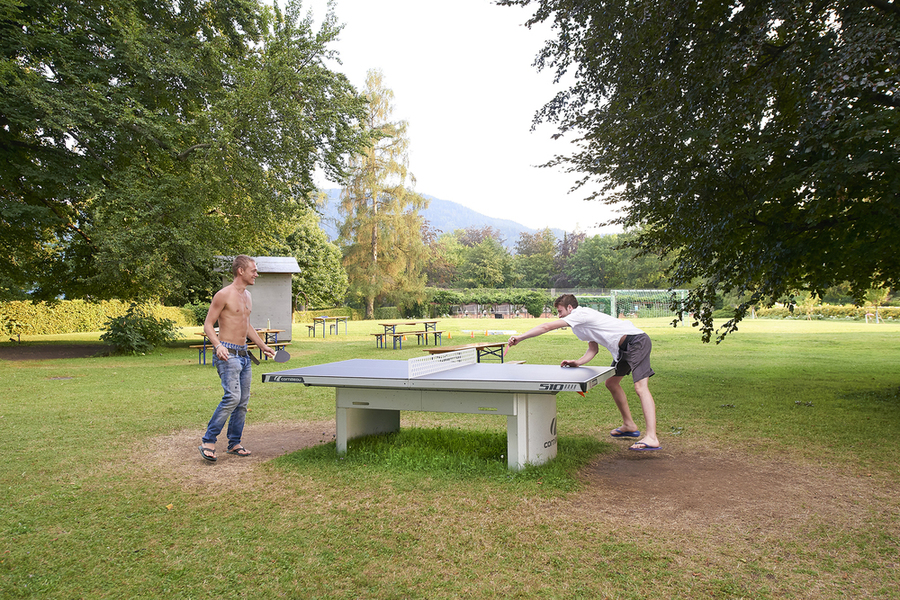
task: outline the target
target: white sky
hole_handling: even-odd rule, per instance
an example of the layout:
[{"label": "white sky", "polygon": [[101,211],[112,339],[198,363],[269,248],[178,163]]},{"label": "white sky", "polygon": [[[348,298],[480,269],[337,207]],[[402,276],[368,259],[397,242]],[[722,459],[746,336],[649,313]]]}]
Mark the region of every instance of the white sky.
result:
[{"label": "white sky", "polygon": [[[528,29],[523,25],[530,13],[520,8],[495,6],[491,0],[337,0],[335,14],[344,28],[333,47],[339,51],[343,65],[337,67],[362,92],[367,71],[375,67],[383,72],[385,86],[394,92],[394,120],[407,120],[410,145],[409,166],[416,179],[415,191],[461,204],[491,217],[507,218],[536,229],[551,227],[594,234],[602,232],[595,225],[610,218],[613,210],[599,202],[586,202],[587,188],[568,194],[577,177],[556,169],[536,168],[558,153],[567,153],[568,141],[550,139],[555,130],[548,124],[531,133],[532,116],[556,93],[550,72],[538,73],[531,63],[551,30]],[[326,0],[305,0],[303,10],[311,9],[318,23],[326,12]],[[337,187],[332,182],[320,181],[321,187]]]}]

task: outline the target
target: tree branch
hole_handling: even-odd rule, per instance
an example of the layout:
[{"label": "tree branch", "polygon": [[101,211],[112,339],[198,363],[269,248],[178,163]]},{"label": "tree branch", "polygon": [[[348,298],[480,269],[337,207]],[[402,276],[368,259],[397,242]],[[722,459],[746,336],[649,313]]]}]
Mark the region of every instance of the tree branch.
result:
[{"label": "tree branch", "polygon": [[94,246],[91,239],[86,232],[72,223],[70,219],[66,218],[66,216],[59,211],[57,206],[53,203],[44,198],[40,198],[40,202],[43,204],[63,222],[65,228],[74,232],[80,236],[87,244],[93,248]]},{"label": "tree branch", "polygon": [[154,136],[140,127],[133,123],[126,124],[126,126],[133,131],[152,140],[153,141],[162,148],[168,150],[172,149],[171,145],[164,141]]},{"label": "tree branch", "polygon": [[203,148],[207,148],[211,147],[211,143],[199,143],[191,146],[182,152],[177,155],[178,160],[184,160],[192,153],[196,150]]},{"label": "tree branch", "polygon": [[889,2],[886,0],[868,0],[869,4],[877,8],[888,12],[892,12],[896,14],[900,14],[900,6],[894,2]]}]

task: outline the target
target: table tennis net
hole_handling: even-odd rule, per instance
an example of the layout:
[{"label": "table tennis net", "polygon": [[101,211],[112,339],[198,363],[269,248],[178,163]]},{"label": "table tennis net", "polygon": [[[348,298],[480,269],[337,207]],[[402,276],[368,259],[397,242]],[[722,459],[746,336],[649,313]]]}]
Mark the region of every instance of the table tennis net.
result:
[{"label": "table tennis net", "polygon": [[410,359],[408,361],[408,378],[415,378],[458,367],[470,364],[475,364],[477,361],[477,352],[475,348],[469,348],[451,352]]}]

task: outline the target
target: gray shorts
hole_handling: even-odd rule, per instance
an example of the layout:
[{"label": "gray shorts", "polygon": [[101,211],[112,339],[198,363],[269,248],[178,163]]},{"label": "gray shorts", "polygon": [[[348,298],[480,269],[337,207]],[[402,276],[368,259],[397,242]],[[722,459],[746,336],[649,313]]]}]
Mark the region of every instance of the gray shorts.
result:
[{"label": "gray shorts", "polygon": [[623,376],[632,373],[633,381],[637,382],[643,379],[648,378],[655,374],[650,365],[651,341],[647,334],[627,335],[624,345],[620,347],[618,360],[613,362],[611,366],[616,367],[615,376]]}]

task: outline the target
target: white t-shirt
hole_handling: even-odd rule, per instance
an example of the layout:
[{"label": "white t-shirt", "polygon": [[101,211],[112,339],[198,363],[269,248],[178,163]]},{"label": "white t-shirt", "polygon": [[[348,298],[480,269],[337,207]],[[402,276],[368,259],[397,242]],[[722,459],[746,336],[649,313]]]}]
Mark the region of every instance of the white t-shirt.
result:
[{"label": "white t-shirt", "polygon": [[612,355],[614,361],[619,359],[619,342],[622,336],[642,334],[644,332],[633,325],[632,321],[615,318],[588,307],[578,306],[567,316],[561,318],[567,322],[578,339],[589,342],[593,341],[607,348]]}]

